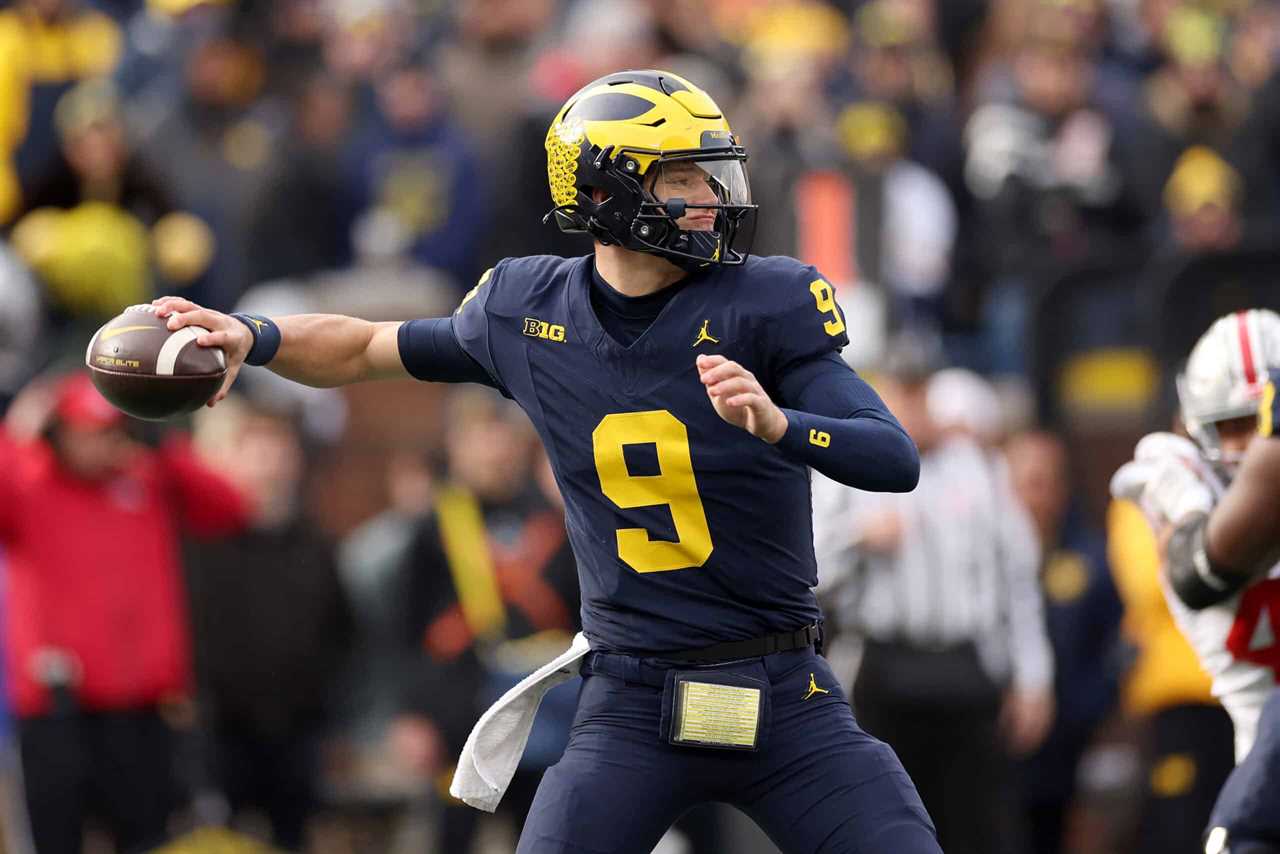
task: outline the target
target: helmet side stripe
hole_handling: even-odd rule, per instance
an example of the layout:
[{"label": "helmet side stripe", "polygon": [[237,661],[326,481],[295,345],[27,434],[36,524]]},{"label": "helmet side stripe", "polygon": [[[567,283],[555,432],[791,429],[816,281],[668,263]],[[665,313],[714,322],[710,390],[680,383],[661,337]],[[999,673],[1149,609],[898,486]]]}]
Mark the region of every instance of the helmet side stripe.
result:
[{"label": "helmet side stripe", "polygon": [[1263,313],[1258,310],[1252,309],[1247,312],[1248,316],[1250,332],[1250,345],[1257,376],[1257,384],[1261,385],[1266,383],[1270,369],[1266,349],[1266,338],[1263,325],[1264,317]]},{"label": "helmet side stripe", "polygon": [[1257,375],[1248,320],[1248,312],[1241,311],[1236,313],[1243,370],[1246,383],[1251,386],[1255,385],[1257,381]]}]

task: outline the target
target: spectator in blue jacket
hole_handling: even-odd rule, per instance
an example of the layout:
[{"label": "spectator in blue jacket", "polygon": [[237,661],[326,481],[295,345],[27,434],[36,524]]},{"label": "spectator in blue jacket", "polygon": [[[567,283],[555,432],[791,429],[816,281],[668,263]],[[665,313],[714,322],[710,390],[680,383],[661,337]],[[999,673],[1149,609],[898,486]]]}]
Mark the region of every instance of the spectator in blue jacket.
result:
[{"label": "spectator in blue jacket", "polygon": [[472,145],[451,116],[433,70],[419,57],[412,57],[385,72],[376,83],[378,111],[367,130],[358,135],[349,152],[350,173],[356,182],[356,196],[362,215],[389,214],[401,228],[415,261],[451,274],[460,286],[469,286],[479,273],[477,245],[485,227],[482,175]]}]

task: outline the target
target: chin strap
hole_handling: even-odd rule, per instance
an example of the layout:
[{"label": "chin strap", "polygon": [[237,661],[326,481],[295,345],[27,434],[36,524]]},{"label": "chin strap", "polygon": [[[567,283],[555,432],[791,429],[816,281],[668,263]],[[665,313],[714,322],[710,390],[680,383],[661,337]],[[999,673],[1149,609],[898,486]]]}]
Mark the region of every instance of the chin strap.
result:
[{"label": "chin strap", "polygon": [[576,202],[556,206],[546,213],[540,222],[545,225],[550,225],[554,221],[561,221],[571,219],[570,214],[575,214],[579,208]]}]

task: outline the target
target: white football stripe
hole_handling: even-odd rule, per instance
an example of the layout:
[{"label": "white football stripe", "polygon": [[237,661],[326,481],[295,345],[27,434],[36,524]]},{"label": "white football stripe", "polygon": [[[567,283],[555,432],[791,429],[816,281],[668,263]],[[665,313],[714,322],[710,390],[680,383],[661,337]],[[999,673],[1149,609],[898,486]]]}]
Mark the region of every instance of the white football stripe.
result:
[{"label": "white football stripe", "polygon": [[195,341],[199,334],[205,333],[209,330],[196,326],[187,326],[170,335],[158,353],[156,365],[156,374],[160,376],[173,376],[177,359],[184,347],[188,344]]}]

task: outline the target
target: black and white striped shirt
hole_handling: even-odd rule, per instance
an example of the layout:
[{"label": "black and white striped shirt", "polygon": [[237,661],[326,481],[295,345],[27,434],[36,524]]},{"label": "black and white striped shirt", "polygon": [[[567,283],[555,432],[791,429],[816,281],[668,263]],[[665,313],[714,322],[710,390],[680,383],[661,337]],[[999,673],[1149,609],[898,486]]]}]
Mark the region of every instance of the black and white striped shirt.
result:
[{"label": "black and white striped shirt", "polygon": [[[829,592],[841,624],[872,639],[903,642],[929,649],[974,641],[987,672],[997,681],[1010,680],[1021,689],[1048,688],[1052,683],[1053,661],[1045,626],[1038,576],[1040,549],[1030,518],[1014,497],[1003,459],[995,459],[971,440],[956,437],[922,455],[920,483],[913,493],[904,494],[865,493],[813,474],[815,552],[818,558],[819,590]],[[900,545],[894,554],[874,554],[860,546],[862,524],[870,514],[886,510],[897,512],[902,528]]]}]

